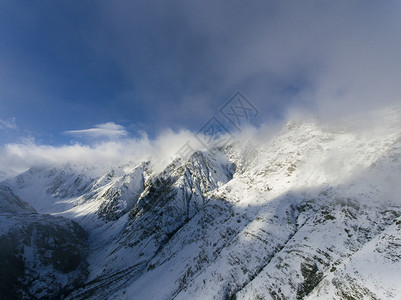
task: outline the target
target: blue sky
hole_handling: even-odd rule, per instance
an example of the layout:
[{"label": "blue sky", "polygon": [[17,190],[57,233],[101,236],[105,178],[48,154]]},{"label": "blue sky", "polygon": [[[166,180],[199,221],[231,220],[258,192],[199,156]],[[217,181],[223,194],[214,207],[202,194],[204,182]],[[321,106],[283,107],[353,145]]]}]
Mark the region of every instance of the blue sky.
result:
[{"label": "blue sky", "polygon": [[219,115],[219,110],[236,91],[241,91],[260,111],[257,123],[266,123],[284,120],[295,114],[309,114],[323,118],[334,118],[359,111],[399,103],[401,70],[401,10],[399,1],[226,1],[0,1],[0,145],[32,143],[39,145],[62,146],[76,143],[89,144],[95,141],[139,137],[145,132],[152,138],[169,128],[176,131],[186,128],[194,132],[213,115]]}]

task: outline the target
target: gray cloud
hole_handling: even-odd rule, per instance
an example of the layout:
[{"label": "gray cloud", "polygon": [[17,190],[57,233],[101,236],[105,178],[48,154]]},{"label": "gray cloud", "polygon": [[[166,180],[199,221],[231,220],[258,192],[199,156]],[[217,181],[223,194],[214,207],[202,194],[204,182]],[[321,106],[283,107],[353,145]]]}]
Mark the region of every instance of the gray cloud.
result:
[{"label": "gray cloud", "polygon": [[[401,90],[398,81],[401,75],[401,38],[399,31],[401,27],[399,2],[349,1],[237,1],[227,2],[205,1],[200,2],[172,1],[156,6],[152,3],[120,1],[117,5],[105,2],[99,9],[102,19],[107,26],[108,35],[96,40],[95,45],[105,56],[114,58],[135,85],[135,91],[140,93],[148,106],[156,108],[157,120],[168,124],[182,120],[195,119],[197,114],[206,115],[215,109],[216,103],[224,102],[234,91],[241,90],[255,101],[266,117],[282,115],[298,106],[322,117],[340,117],[345,114],[391,105],[400,101]],[[175,108],[168,114],[157,113],[160,102]],[[206,107],[198,112],[193,110],[194,105]]]}]

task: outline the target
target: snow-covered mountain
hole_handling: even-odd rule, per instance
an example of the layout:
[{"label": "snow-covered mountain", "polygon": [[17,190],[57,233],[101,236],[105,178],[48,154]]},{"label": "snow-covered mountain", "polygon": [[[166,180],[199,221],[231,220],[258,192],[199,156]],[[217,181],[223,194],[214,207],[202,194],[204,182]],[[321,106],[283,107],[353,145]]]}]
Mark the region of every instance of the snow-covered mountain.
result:
[{"label": "snow-covered mountain", "polygon": [[[28,222],[34,217],[56,219],[70,229],[72,225],[65,218],[78,223],[87,233],[89,249],[85,262],[88,266],[88,274],[83,284],[78,286],[68,295],[68,299],[227,299],[231,298],[246,299],[377,299],[396,298],[401,292],[401,187],[401,123],[396,110],[384,115],[387,124],[363,131],[356,121],[345,126],[323,126],[315,122],[288,123],[273,139],[238,139],[227,147],[195,152],[188,159],[178,158],[160,172],[154,171],[152,162],[131,163],[108,169],[70,164],[60,168],[34,168],[4,183],[0,195],[3,214],[21,217],[15,210],[29,210]],[[10,204],[9,195],[17,199]],[[40,213],[54,216],[35,214],[33,207]],[[44,295],[36,292],[35,298]]]}]

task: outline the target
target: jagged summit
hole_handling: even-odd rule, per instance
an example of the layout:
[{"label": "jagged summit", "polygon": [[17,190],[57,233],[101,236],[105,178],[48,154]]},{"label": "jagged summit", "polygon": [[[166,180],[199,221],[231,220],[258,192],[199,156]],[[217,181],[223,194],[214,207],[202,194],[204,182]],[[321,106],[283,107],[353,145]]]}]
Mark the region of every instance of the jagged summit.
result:
[{"label": "jagged summit", "polygon": [[[401,292],[398,284],[401,252],[401,190],[398,182],[401,168],[401,128],[398,118],[394,117],[379,130],[362,130],[359,125],[342,127],[322,126],[315,122],[297,122],[287,124],[280,133],[270,139],[239,139],[227,147],[211,151],[197,151],[187,158],[177,159],[160,172],[153,170],[151,162],[134,163],[97,172],[89,167],[79,168],[74,167],[33,169],[4,183],[8,190],[27,202],[40,213],[49,213],[74,220],[87,231],[89,236],[88,275],[86,281],[68,296],[72,299],[124,298],[155,299],[226,299],[232,297],[254,299],[372,298],[393,298]],[[386,270],[391,273],[393,280],[386,280]]]}]

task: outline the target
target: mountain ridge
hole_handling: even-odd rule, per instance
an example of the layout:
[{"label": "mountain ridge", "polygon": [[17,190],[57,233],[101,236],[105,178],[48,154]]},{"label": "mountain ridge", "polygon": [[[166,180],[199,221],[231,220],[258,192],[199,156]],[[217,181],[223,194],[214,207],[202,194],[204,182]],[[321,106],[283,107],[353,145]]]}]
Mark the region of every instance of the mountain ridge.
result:
[{"label": "mountain ridge", "polygon": [[[196,298],[309,299],[324,297],[339,299],[344,297],[391,298],[399,292],[399,287],[389,284],[380,286],[384,273],[372,278],[370,269],[362,268],[365,258],[370,257],[394,270],[399,266],[400,242],[401,191],[397,180],[401,167],[401,127],[398,118],[394,118],[380,130],[341,129],[319,125],[315,122],[288,123],[278,135],[267,141],[241,139],[224,148],[194,152],[188,159],[178,158],[159,173],[154,171],[150,162],[113,167],[101,175],[70,167],[48,170],[34,169],[2,183],[42,213],[64,216],[78,222],[89,234],[88,276],[84,286],[72,292],[68,298],[129,298],[134,295],[139,298],[180,299]],[[360,273],[348,271],[347,266],[351,266]],[[42,199],[43,203],[35,206],[35,199]],[[389,251],[384,245],[393,245]]]}]

